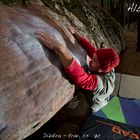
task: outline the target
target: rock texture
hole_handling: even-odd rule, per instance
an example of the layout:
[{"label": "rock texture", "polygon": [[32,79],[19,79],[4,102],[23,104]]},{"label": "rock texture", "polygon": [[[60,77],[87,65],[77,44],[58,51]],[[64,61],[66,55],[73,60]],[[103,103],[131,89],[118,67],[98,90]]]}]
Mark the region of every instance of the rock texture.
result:
[{"label": "rock texture", "polygon": [[[73,52],[74,57],[80,62],[84,64],[85,60],[85,54],[83,50],[76,44],[73,45],[71,41],[72,37],[68,38],[69,32],[64,28],[57,22],[47,14],[47,9],[44,16],[42,13],[30,11],[23,9],[14,7],[14,8],[1,5],[0,8],[0,63],[1,66],[0,69],[0,140],[11,140],[22,139],[29,135],[39,128],[46,122],[65,104],[73,97],[74,90],[74,86],[69,83],[61,74],[61,66],[59,61],[54,54],[45,48],[43,46],[37,39],[34,34],[34,30],[38,28],[51,33],[53,35],[66,46],[70,48]],[[74,50],[75,46],[77,48]]]},{"label": "rock texture", "polygon": [[119,52],[124,49],[125,49],[126,45],[124,41],[123,40],[123,32],[122,27],[118,24],[114,18],[113,18],[93,0],[58,0],[42,0],[43,3],[53,11],[55,12],[55,14],[51,12],[54,17],[58,20],[65,24],[69,21],[73,24],[72,25],[76,27],[78,31],[85,36],[94,44],[96,48],[107,47],[114,48]]},{"label": "rock texture", "polygon": [[[104,47],[110,47],[115,48],[119,53],[125,46],[122,36],[123,35],[121,27],[104,11],[92,1],[88,0],[59,0],[42,0],[43,2],[36,0],[30,0],[32,6],[27,3],[28,8],[24,9],[15,7],[9,7],[2,5],[0,7],[0,60],[1,67],[0,68],[0,139],[5,140],[20,140],[30,135],[44,124],[64,105],[73,97],[74,90],[74,86],[67,81],[59,61],[55,55],[41,44],[36,38],[34,32],[35,29],[41,29],[50,33],[56,37],[62,43],[72,51],[73,55],[77,62],[84,66],[86,63],[86,53],[78,44],[66,28],[66,26],[71,24],[91,41],[97,48]],[[73,122],[67,122],[68,117],[66,111],[61,111],[66,115],[64,116],[65,121],[58,133],[63,133],[65,129],[64,126],[68,126],[73,123],[73,127],[77,132],[79,124]],[[85,99],[75,97],[72,102],[69,103],[65,110],[71,110],[70,115],[72,116],[74,110],[73,107],[75,105],[77,111],[78,109],[77,103]],[[81,108],[78,117],[74,116],[75,120],[77,120],[82,116],[84,121],[88,108],[88,104],[83,111],[85,115],[81,114]],[[21,0],[12,0],[17,4],[21,6],[23,1]]]}]

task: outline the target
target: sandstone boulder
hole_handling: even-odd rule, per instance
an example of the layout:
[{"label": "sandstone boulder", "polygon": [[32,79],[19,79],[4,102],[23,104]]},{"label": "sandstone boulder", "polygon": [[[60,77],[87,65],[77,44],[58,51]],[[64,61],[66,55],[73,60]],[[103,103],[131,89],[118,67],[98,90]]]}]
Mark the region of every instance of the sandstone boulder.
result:
[{"label": "sandstone boulder", "polygon": [[45,123],[64,105],[73,97],[74,90],[74,86],[69,83],[62,71],[60,63],[56,56],[49,50],[44,47],[37,39],[34,33],[35,29],[40,29],[48,32],[53,35],[67,47],[73,52],[73,55],[77,61],[83,65],[85,64],[85,58],[86,52],[81,48],[80,48],[77,42],[75,43],[74,39],[67,29],[49,15],[49,13],[46,9],[45,13],[37,12],[33,10],[29,10],[13,7],[9,7],[2,5],[0,7],[0,140],[20,140],[26,137],[31,134],[38,129]]}]

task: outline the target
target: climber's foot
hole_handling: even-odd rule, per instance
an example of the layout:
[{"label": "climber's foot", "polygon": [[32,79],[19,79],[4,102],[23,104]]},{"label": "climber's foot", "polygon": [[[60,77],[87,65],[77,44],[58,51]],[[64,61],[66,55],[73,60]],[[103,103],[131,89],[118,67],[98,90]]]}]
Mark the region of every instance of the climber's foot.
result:
[{"label": "climber's foot", "polygon": [[58,40],[57,41],[55,37],[50,34],[46,32],[44,32],[40,30],[36,30],[35,32],[38,39],[47,47],[56,53],[60,52],[60,49],[61,51],[64,47],[63,44],[61,44]]}]

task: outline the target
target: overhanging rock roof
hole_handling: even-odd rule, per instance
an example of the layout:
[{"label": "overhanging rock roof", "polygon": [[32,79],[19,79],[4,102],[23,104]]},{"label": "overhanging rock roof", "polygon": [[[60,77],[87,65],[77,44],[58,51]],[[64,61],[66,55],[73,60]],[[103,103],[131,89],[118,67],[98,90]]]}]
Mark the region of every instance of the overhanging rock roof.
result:
[{"label": "overhanging rock roof", "polygon": [[31,134],[42,126],[46,122],[63,106],[73,97],[74,90],[74,86],[70,84],[63,73],[59,60],[57,58],[52,52],[45,48],[43,46],[36,38],[34,32],[35,29],[41,29],[52,34],[53,35],[73,52],[73,56],[83,65],[85,62],[85,57],[86,53],[77,45],[79,43],[73,44],[71,40],[75,40],[66,29],[66,28],[52,18],[47,11],[47,9],[45,13],[41,13],[14,7],[14,8],[1,5],[0,8],[0,74],[0,139],[5,140],[22,139]]}]

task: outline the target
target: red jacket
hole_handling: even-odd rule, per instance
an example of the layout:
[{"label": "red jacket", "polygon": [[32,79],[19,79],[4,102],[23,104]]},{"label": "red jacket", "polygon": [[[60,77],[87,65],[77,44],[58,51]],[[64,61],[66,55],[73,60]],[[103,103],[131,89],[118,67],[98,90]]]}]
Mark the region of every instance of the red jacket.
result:
[{"label": "red jacket", "polygon": [[[98,79],[96,74],[92,74],[85,72],[83,68],[73,59],[72,63],[67,67],[64,67],[65,72],[70,78],[74,84],[86,90],[90,90],[90,91],[94,90],[97,86],[98,82]],[[85,37],[81,37],[81,40],[79,42],[80,45],[86,50],[89,57],[92,58],[92,56],[96,49],[95,48]]]}]

